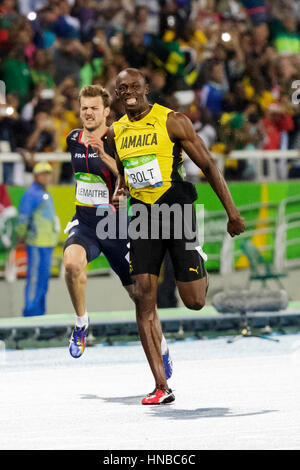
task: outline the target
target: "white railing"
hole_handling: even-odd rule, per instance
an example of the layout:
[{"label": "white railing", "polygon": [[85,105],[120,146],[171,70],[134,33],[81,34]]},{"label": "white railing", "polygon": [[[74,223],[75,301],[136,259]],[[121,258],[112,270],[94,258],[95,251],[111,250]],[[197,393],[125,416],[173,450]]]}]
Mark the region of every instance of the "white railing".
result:
[{"label": "white railing", "polygon": [[[36,153],[34,154],[35,160],[40,161],[58,161],[63,162],[70,161],[70,154],[61,152],[45,152],[41,153]],[[8,162],[18,162],[23,161],[23,160],[20,154],[16,153],[0,153],[0,159],[1,163]]]},{"label": "white railing", "polygon": [[[300,149],[294,150],[245,150],[233,151],[227,156],[213,153],[215,159],[220,170],[224,172],[225,161],[234,160],[246,160],[253,165],[255,173],[255,181],[260,182],[273,182],[278,180],[278,166],[283,160],[287,165],[287,160],[292,159],[300,159]],[[268,162],[267,169],[264,168],[264,161]],[[264,174],[266,169],[267,174]]]},{"label": "white railing", "polygon": [[293,212],[287,213],[287,208],[291,208],[295,204],[300,204],[300,195],[283,199],[279,206],[277,220],[277,230],[275,242],[275,265],[276,269],[281,270],[287,268],[296,267],[300,266],[300,257],[292,259],[287,259],[286,252],[288,246],[300,246],[300,238],[297,237],[287,240],[287,234],[289,230],[295,229],[300,229],[300,212]]},{"label": "white railing", "polygon": [[[300,195],[287,198],[282,200],[278,206],[277,213],[275,217],[264,219],[256,219],[251,221],[247,221],[246,227],[246,231],[239,236],[239,239],[251,238],[255,235],[269,234],[274,236],[274,244],[259,247],[263,251],[274,250],[273,265],[276,272],[281,272],[287,269],[300,266],[300,256],[292,259],[287,259],[287,248],[291,246],[300,247],[300,238],[297,232],[293,238],[288,238],[288,232],[297,228],[300,235],[300,212],[295,211],[287,213],[287,208],[291,208],[293,204],[300,204]],[[222,245],[220,256],[220,274],[231,274],[234,270],[234,259],[242,254],[241,250],[235,248],[235,244],[234,239],[229,236],[226,232]],[[248,209],[247,206],[242,206],[238,208],[243,216],[243,210]],[[271,203],[264,203],[261,207],[267,206]],[[252,207],[253,208],[260,205],[255,203]],[[267,228],[262,226],[268,224]],[[251,210],[251,205],[249,205],[249,210]],[[271,204],[275,207],[277,204]]]},{"label": "white railing", "polygon": [[[51,152],[47,153],[43,152],[44,153],[34,153],[34,160],[38,162],[40,161],[63,162],[70,162],[70,154],[61,152]],[[10,162],[16,163],[20,162],[24,162],[23,157],[19,153],[5,152],[0,152],[0,185],[3,181],[3,163]]]},{"label": "white railing", "polygon": [[[243,160],[247,160],[253,164],[255,171],[255,181],[274,181],[278,180],[276,166],[278,160],[299,159],[300,157],[300,150],[279,150],[275,151],[271,150],[242,150],[238,151],[233,151],[228,155],[225,156],[220,154],[212,153],[212,155],[222,173],[224,170],[224,165],[225,161],[234,159]],[[35,153],[34,157],[36,161],[70,162],[70,154],[61,152],[50,152],[48,153]],[[6,152],[0,152],[0,184],[3,180],[2,162],[22,162],[23,160],[22,156],[18,153]],[[268,160],[267,175],[264,175],[263,161]]]},{"label": "white railing", "polygon": [[[220,273],[225,274],[234,272],[234,257],[244,254],[239,250],[234,250],[234,239],[228,235],[226,230],[227,218],[225,211],[205,211],[205,215],[204,219],[205,223],[204,232],[205,248],[205,252],[210,260],[216,260],[220,261]],[[279,204],[272,202],[267,202],[263,203],[255,203],[238,206],[238,209],[242,216],[246,218],[246,231],[238,238],[250,238],[254,235],[270,233],[274,235],[276,232],[277,214]],[[258,212],[261,208],[276,209],[276,215],[261,219],[256,218],[250,219],[247,213],[251,212]],[[210,247],[213,246],[217,241],[221,246],[219,253],[210,252]],[[272,248],[269,244],[262,248],[267,251]]]},{"label": "white railing", "polygon": [[[226,234],[222,248],[221,252],[220,265],[220,274],[224,275],[229,274],[234,272],[234,261],[235,257],[241,256],[244,254],[242,250],[234,248],[234,239],[228,234]],[[253,230],[249,230],[239,235],[239,239],[250,239],[254,236],[263,235],[270,235],[276,236],[276,227],[264,227],[262,228],[257,228]],[[260,247],[262,251],[274,250],[274,245],[267,244]],[[260,224],[260,220],[258,219],[256,224]]]}]

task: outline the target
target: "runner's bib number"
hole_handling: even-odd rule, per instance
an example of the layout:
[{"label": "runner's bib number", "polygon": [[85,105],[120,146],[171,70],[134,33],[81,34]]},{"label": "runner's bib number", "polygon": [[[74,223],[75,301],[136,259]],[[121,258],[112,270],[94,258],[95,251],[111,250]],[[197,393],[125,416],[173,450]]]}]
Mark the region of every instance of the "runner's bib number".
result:
[{"label": "runner's bib number", "polygon": [[98,175],[93,175],[95,174],[77,172],[75,175],[76,183],[76,200],[81,204],[98,206],[97,205],[109,204],[109,191],[105,183],[102,178]]},{"label": "runner's bib number", "polygon": [[157,187],[163,185],[162,177],[158,161],[156,155],[152,154],[138,157],[131,158],[124,161],[124,169],[130,186],[137,189],[149,186]]}]

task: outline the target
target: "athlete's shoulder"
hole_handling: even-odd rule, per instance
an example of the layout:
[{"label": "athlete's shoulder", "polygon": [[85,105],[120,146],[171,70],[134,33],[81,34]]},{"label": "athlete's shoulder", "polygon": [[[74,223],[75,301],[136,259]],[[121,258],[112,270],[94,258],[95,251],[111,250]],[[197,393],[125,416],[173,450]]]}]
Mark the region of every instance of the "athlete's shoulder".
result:
[{"label": "athlete's shoulder", "polygon": [[152,112],[155,113],[159,113],[167,115],[171,113],[174,113],[174,110],[165,106],[161,105],[155,102],[152,108]]},{"label": "athlete's shoulder", "polygon": [[68,146],[72,146],[72,144],[77,143],[82,129],[74,129],[67,135],[66,139]]},{"label": "athlete's shoulder", "polygon": [[190,139],[194,138],[196,134],[191,121],[184,113],[176,112],[168,114],[166,123],[169,135],[171,139],[179,140],[186,139]]}]

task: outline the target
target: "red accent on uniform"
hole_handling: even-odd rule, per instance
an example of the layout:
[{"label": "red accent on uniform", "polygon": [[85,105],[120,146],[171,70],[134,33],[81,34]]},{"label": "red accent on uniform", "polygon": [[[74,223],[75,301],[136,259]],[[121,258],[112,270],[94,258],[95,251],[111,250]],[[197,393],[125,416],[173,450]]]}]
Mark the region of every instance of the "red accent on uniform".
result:
[{"label": "red accent on uniform", "polygon": [[79,135],[78,140],[78,142],[84,145],[85,145],[83,141],[81,139],[82,133],[83,135],[83,130],[82,130]]}]

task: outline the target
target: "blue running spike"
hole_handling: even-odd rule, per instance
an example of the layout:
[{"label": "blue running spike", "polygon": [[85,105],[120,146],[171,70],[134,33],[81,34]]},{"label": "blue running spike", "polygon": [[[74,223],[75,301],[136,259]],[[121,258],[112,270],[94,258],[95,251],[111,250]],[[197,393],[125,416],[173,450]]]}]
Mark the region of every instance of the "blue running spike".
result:
[{"label": "blue running spike", "polygon": [[77,358],[81,357],[85,349],[86,343],[86,338],[88,334],[88,325],[84,326],[80,328],[75,325],[70,340],[69,351],[71,355],[73,358]]},{"label": "blue running spike", "polygon": [[166,380],[170,379],[172,375],[173,369],[173,364],[172,360],[170,356],[169,350],[168,348],[166,353],[162,355],[164,366],[166,378]]}]

